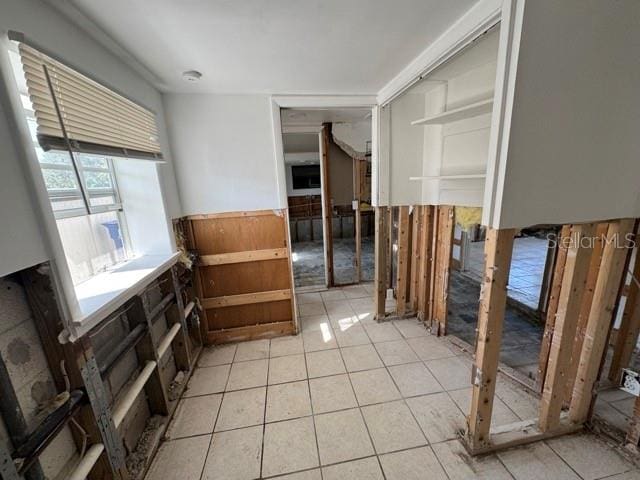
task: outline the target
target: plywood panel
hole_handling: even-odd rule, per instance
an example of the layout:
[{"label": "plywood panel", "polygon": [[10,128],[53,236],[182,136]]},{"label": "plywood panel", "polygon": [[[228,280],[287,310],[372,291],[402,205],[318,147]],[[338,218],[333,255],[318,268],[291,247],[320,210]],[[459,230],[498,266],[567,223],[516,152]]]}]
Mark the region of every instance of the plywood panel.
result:
[{"label": "plywood panel", "polygon": [[291,302],[289,300],[268,303],[232,306],[206,310],[208,322],[209,331],[220,329],[246,326],[291,320]]},{"label": "plywood panel", "polygon": [[270,260],[202,267],[200,269],[202,281],[203,293],[205,298],[233,295],[290,288],[289,265],[287,258],[286,259]]}]

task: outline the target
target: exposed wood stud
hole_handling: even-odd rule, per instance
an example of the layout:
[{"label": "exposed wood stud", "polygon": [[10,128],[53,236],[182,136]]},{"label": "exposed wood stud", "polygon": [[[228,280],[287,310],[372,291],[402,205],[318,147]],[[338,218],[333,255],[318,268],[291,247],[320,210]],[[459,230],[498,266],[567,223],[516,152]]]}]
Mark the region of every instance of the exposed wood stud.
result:
[{"label": "exposed wood stud", "polygon": [[432,333],[438,335],[446,335],[446,327],[448,303],[448,298],[454,230],[455,222],[453,206],[438,206],[438,227],[434,238],[435,244],[435,259],[434,268],[435,272],[433,294],[432,324],[431,329]]},{"label": "exposed wood stud", "polygon": [[246,305],[250,304],[271,302],[275,301],[288,300],[292,298],[291,289],[282,289],[280,290],[268,291],[252,293],[233,295],[211,298],[206,298],[202,299],[202,304],[205,309],[226,307],[240,305]]},{"label": "exposed wood stud", "polygon": [[420,231],[420,260],[418,286],[418,315],[421,320],[426,323],[430,322],[430,315],[432,300],[432,293],[431,288],[433,265],[433,254],[434,216],[434,206],[421,206]]},{"label": "exposed wood stud", "polygon": [[604,248],[600,269],[593,296],[593,302],[587,323],[586,332],[579,363],[577,376],[569,411],[570,420],[575,423],[584,423],[588,418],[593,397],[594,389],[607,341],[607,333],[611,325],[613,313],[628,251],[627,246],[627,235],[633,231],[634,219],[624,219],[610,223]]},{"label": "exposed wood stud", "polygon": [[422,258],[421,245],[421,222],[422,206],[414,206],[411,215],[411,247],[410,270],[409,307],[412,312],[418,313],[418,304],[419,292],[418,294],[420,275],[420,267]]},{"label": "exposed wood stud", "polygon": [[269,249],[238,252],[226,253],[211,255],[204,255],[199,258],[198,264],[201,266],[213,266],[218,265],[239,263],[284,258],[288,258],[288,253],[287,248],[276,248],[274,249]]},{"label": "exposed wood stud", "polygon": [[330,161],[329,154],[331,130],[331,123],[324,123],[322,130],[322,154],[323,158],[322,165],[322,197],[323,207],[322,211],[323,217],[323,228],[325,259],[325,270],[327,273],[327,286],[332,288],[335,284],[334,274],[333,243],[333,229],[330,181],[330,169],[329,165]]},{"label": "exposed wood stud", "polygon": [[473,451],[491,445],[489,437],[497,375],[507,293],[507,286],[515,233],[515,229],[488,229],[485,244],[485,267],[482,285],[478,321],[478,336],[476,350],[471,406],[468,421],[467,442]]},{"label": "exposed wood stud", "polygon": [[396,301],[396,311],[398,315],[404,315],[406,311],[407,298],[406,295],[408,282],[409,252],[409,236],[410,232],[409,215],[409,206],[399,206],[398,227],[398,241],[396,277],[396,286],[397,290]]},{"label": "exposed wood stud", "polygon": [[388,229],[387,225],[388,213],[388,207],[382,206],[375,208],[375,292],[374,301],[375,315],[377,319],[384,318],[385,314],[386,293],[387,285],[387,240]]},{"label": "exposed wood stud", "polygon": [[544,388],[540,404],[540,412],[539,425],[542,431],[548,431],[558,428],[560,424],[560,417],[567,384],[566,377],[569,365],[584,292],[591,261],[592,247],[592,242],[596,229],[595,224],[573,225],[567,251],[562,283],[557,308],[554,332],[552,338]]}]

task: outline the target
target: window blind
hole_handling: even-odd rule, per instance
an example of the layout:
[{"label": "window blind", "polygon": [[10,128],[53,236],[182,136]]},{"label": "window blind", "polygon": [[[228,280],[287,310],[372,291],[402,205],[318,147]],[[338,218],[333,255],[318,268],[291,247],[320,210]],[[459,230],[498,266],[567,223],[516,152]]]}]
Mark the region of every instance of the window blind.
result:
[{"label": "window blind", "polygon": [[21,42],[19,48],[28,91],[36,116],[38,141],[44,150],[67,150],[68,146],[65,131],[72,150],[105,155],[156,159],[162,159],[155,117],[153,113],[55,60]]}]

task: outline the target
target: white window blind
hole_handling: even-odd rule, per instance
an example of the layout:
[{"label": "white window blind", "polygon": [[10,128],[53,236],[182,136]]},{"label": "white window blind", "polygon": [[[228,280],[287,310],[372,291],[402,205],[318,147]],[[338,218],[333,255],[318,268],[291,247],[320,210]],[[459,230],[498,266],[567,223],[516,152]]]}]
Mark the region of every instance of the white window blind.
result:
[{"label": "white window blind", "polygon": [[19,48],[28,90],[36,118],[38,141],[44,150],[66,150],[70,146],[75,151],[105,155],[141,158],[162,159],[154,113],[140,106],[57,61],[21,42]]}]

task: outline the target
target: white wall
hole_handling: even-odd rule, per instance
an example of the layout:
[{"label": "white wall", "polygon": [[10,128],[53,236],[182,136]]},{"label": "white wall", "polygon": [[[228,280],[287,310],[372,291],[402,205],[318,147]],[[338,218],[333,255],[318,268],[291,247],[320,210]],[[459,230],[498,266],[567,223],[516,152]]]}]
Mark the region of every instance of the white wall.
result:
[{"label": "white wall", "polygon": [[160,142],[168,164],[159,166],[167,217],[173,217],[181,215],[181,207],[175,182],[164,120],[164,113],[159,92],[130,68],[49,5],[39,0],[3,0],[0,9],[0,73],[3,81],[0,85],[0,219],[3,226],[0,233],[0,247],[4,253],[0,259],[0,276],[46,260],[49,255],[49,247],[39,226],[43,223],[37,213],[32,186],[23,163],[28,156],[25,148],[32,148],[22,143],[16,130],[22,114],[20,109],[18,95],[7,52],[9,47],[7,32],[11,30],[22,32],[26,37],[71,66],[156,112],[159,126]]},{"label": "white wall", "polygon": [[259,95],[173,94],[165,94],[164,99],[171,144],[174,152],[176,173],[182,201],[183,210],[186,215],[236,211],[244,211],[279,208],[279,200],[274,147],[271,104],[269,95]]}]

